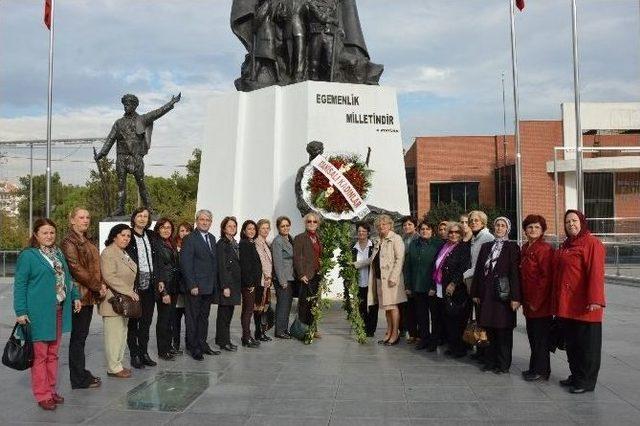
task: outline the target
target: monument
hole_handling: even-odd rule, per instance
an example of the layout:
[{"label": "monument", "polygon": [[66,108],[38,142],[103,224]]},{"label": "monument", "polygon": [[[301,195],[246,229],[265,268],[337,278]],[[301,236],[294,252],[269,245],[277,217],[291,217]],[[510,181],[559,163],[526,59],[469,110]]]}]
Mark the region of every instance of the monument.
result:
[{"label": "monument", "polygon": [[[232,214],[241,219],[275,218],[285,214],[293,219],[293,233],[302,230],[300,214],[311,209],[335,220],[358,220],[363,214],[391,213],[397,216],[409,214],[402,142],[395,89],[378,86],[383,66],[370,61],[355,0],[233,0],[230,21],[232,30],[246,50],[240,78],[235,81],[236,91],[211,98],[206,119],[197,207],[211,209],[218,218]],[[355,214],[329,214],[314,206],[305,192],[310,174],[317,169],[311,162],[319,153],[326,160],[339,154],[365,159],[370,174],[365,206]],[[355,191],[341,178],[348,195]],[[308,153],[307,143],[316,142]],[[337,173],[330,165],[327,172]]]},{"label": "monument", "polygon": [[126,180],[127,174],[131,174],[135,177],[143,207],[151,208],[151,204],[144,180],[144,163],[143,158],[148,152],[151,146],[151,139],[153,128],[153,122],[169,112],[181,98],[180,92],[177,96],[172,96],[171,100],[159,108],[141,115],[136,112],[139,102],[138,98],[132,94],[125,94],[121,100],[124,110],[124,115],[115,122],[99,153],[94,153],[94,159],[98,162],[101,158],[106,157],[114,144],[116,144],[116,171],[118,182],[118,199],[116,209],[111,216],[120,216],[125,214],[126,190]]}]

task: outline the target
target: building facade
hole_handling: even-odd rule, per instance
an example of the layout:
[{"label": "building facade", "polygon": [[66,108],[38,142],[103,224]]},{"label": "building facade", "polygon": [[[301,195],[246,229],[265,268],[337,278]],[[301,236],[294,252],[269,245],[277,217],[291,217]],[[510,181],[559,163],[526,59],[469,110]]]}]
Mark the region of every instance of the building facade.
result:
[{"label": "building facade", "polygon": [[[515,218],[516,195],[515,151],[513,134],[512,135],[480,136],[417,137],[405,156],[405,161],[412,214],[421,216],[438,203],[457,202],[467,210],[479,204],[498,207]],[[594,231],[603,234],[640,234],[640,103],[620,104],[583,104],[583,164],[586,214]],[[575,186],[575,126],[569,111],[573,108],[573,104],[562,104],[563,120],[520,121],[522,165],[523,214],[540,214],[547,218],[549,233],[554,234],[556,229],[556,216],[560,222],[565,208],[575,208],[577,201]],[[560,234],[563,227],[558,222]]]}]

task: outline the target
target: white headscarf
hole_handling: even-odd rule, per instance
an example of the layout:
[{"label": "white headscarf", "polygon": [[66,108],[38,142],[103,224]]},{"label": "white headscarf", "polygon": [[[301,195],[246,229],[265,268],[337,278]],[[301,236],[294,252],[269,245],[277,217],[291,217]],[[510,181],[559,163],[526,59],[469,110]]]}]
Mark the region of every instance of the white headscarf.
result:
[{"label": "white headscarf", "polygon": [[507,227],[507,230],[505,235],[501,237],[497,237],[494,232],[495,239],[489,255],[485,263],[484,267],[485,271],[485,275],[488,275],[490,271],[494,268],[501,253],[504,241],[508,241],[511,228],[511,221],[506,217],[502,216],[495,219],[493,223],[495,230],[496,223],[499,221],[504,221]]}]

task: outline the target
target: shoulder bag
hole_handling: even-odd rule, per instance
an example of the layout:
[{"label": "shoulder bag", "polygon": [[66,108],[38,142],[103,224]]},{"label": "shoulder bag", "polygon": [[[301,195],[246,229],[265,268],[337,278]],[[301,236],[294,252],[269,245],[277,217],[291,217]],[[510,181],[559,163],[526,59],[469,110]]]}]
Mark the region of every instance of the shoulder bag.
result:
[{"label": "shoulder bag", "polygon": [[[23,325],[16,323],[10,336],[5,346],[2,358],[2,363],[10,368],[21,371],[28,369],[33,365],[34,356],[33,345],[31,338],[30,327],[28,323]],[[19,339],[15,334],[18,327],[21,328],[23,339]]]},{"label": "shoulder bag", "polygon": [[142,315],[142,311],[140,302],[133,300],[130,296],[114,291],[112,288],[111,290],[114,296],[107,301],[111,304],[114,311],[117,314],[127,318],[140,318]]}]

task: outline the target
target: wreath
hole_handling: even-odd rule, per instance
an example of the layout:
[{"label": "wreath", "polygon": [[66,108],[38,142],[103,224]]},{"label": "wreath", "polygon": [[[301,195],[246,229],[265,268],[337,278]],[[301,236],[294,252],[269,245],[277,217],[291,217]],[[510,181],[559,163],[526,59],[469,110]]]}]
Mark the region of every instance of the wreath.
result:
[{"label": "wreath", "polygon": [[[340,215],[341,214],[353,211],[351,206],[341,191],[336,188],[322,172],[314,168],[306,187],[312,207],[321,211]],[[335,155],[328,158],[328,160],[349,182],[361,197],[365,199],[371,184],[371,171],[363,161],[356,155]]]}]

